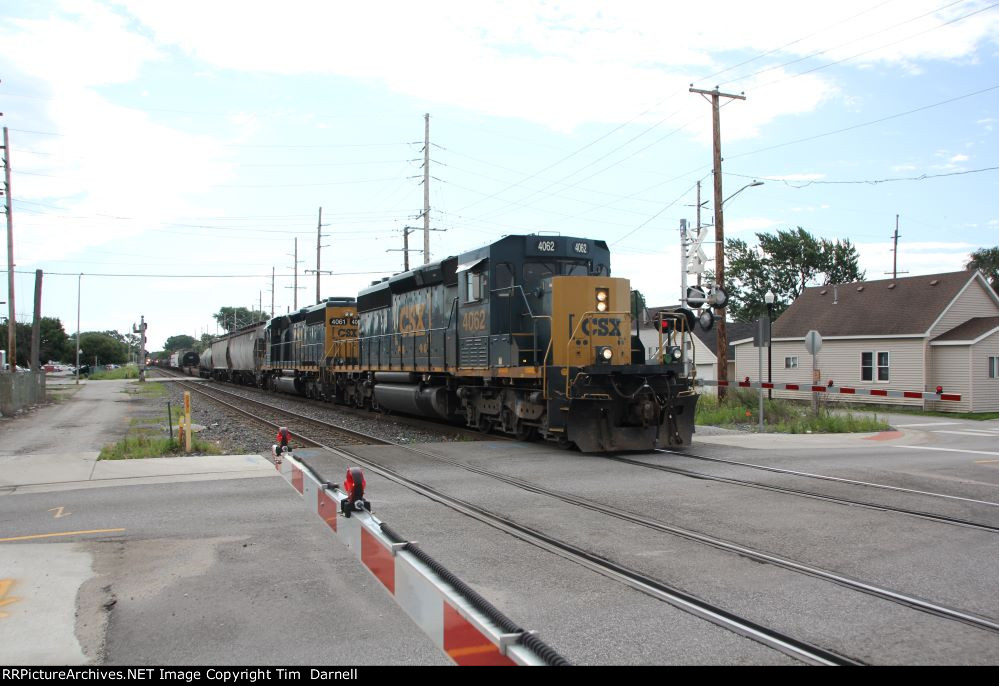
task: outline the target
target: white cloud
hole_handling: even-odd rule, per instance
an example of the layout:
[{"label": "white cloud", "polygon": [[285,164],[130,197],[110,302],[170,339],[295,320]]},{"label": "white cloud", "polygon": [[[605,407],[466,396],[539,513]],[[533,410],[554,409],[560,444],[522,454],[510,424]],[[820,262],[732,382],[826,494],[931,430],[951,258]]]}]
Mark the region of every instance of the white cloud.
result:
[{"label": "white cloud", "polygon": [[[826,75],[814,74],[796,77],[793,88],[772,88],[803,68],[779,66],[784,62],[819,52],[818,61],[852,59],[848,64],[887,63],[913,68],[914,60],[965,58],[981,40],[996,36],[999,18],[993,13],[943,27],[943,23],[981,5],[968,3],[901,26],[902,19],[932,12],[936,4],[926,0],[908,3],[901,17],[896,6],[870,9],[862,2],[843,2],[820,9],[811,3],[771,2],[764,13],[753,4],[722,2],[684,6],[671,3],[579,1],[565,4],[443,1],[429,5],[395,2],[344,4],[285,3],[277,13],[269,2],[120,2],[150,29],[161,46],[173,46],[220,69],[286,74],[335,74],[361,80],[378,80],[397,92],[496,115],[539,121],[556,130],[569,130],[585,122],[620,122],[646,110],[650,121],[678,111],[673,123],[692,121],[702,131],[706,107],[686,91],[686,84],[720,68],[714,55],[738,51],[769,52],[770,56],[706,79],[706,88],[735,79],[730,87],[750,93],[748,101],[726,110],[726,137],[730,140],[757,135],[759,127],[782,115],[811,111],[840,90]],[[899,40],[932,28],[932,39]],[[789,43],[789,36],[808,39]]]}]

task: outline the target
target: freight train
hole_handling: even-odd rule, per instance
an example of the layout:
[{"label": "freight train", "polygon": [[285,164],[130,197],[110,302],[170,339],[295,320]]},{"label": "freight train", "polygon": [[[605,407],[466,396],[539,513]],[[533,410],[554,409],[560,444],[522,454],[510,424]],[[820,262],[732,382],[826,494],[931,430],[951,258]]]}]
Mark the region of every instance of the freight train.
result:
[{"label": "freight train", "polygon": [[334,298],[269,321],[248,326],[216,339],[200,358],[200,375],[358,407],[428,416],[530,440],[537,437],[586,452],[646,450],[659,446],[678,447],[690,445],[698,396],[683,350],[696,319],[691,311],[679,308],[656,315],[660,344],[650,360],[635,331],[629,280],[610,276],[610,253],[604,241],[560,236],[510,235],[486,246],[374,282],[355,297]]}]

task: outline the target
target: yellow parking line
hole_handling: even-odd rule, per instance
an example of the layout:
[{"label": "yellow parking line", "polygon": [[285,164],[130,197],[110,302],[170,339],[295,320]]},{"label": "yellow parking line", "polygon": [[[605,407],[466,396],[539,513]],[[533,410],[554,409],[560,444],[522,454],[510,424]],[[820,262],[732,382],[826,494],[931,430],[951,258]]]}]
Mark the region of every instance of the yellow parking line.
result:
[{"label": "yellow parking line", "polygon": [[999,463],[999,460],[984,460],[982,461],[975,461],[976,464],[984,464],[995,463]]},{"label": "yellow parking line", "polygon": [[89,530],[33,535],[7,538],[0,538],[0,543],[55,537],[91,534],[124,532],[125,528],[118,528],[114,529]]}]

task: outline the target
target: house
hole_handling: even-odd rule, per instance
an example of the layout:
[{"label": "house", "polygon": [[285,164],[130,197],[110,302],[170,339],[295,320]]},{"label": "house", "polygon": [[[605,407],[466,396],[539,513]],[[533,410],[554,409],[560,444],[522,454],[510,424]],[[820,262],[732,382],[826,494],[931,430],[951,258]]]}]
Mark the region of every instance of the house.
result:
[{"label": "house", "polygon": [[[980,272],[958,272],[806,288],[773,325],[772,340],[773,383],[812,383],[812,357],[804,347],[804,336],[812,329],[822,335],[822,345],[815,362],[819,383],[870,389],[933,391],[939,386],[946,393],[961,394],[961,402],[893,398],[889,401],[944,411],[999,412],[999,298]],[[735,379],[759,380],[757,357],[751,338],[731,339],[737,352]],[[858,395],[850,399],[859,402],[888,402],[887,398]],[[776,397],[807,398],[810,394],[775,390]]]}]

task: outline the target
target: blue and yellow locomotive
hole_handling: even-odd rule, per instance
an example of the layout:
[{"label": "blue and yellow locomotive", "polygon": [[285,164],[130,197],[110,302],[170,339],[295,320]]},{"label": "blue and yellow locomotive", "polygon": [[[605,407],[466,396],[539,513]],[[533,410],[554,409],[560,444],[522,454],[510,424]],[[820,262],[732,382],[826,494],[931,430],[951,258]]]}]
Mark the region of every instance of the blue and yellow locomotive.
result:
[{"label": "blue and yellow locomotive", "polygon": [[686,309],[659,315],[660,346],[651,360],[635,333],[629,280],[610,276],[610,253],[604,241],[557,236],[513,235],[473,251],[422,266],[375,283],[353,298],[334,298],[242,334],[258,341],[255,380],[262,386],[356,406],[436,417],[488,431],[499,431],[527,441],[537,436],[567,447],[575,444],[583,452],[646,450],[659,446],[682,447],[691,443],[697,397],[681,350],[695,317]]}]

